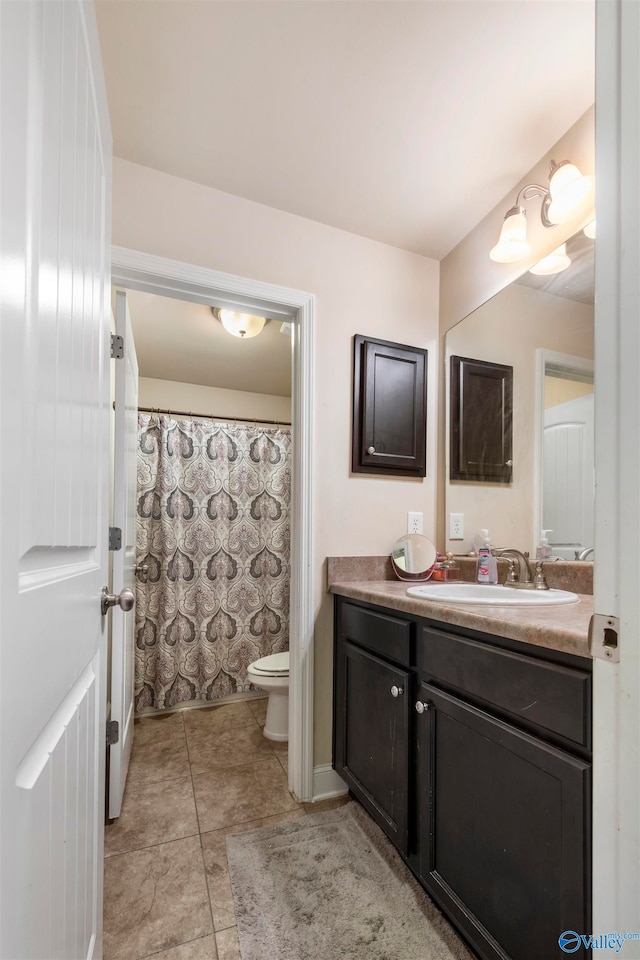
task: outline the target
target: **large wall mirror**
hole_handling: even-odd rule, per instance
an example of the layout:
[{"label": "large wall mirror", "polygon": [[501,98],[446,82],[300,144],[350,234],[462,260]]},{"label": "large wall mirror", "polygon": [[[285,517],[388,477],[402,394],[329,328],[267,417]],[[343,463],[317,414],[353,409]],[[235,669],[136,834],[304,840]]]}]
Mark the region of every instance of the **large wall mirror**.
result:
[{"label": "large wall mirror", "polygon": [[[474,536],[488,527],[493,545],[535,551],[543,529],[547,529],[553,555],[572,560],[593,546],[593,352],[594,330],[594,242],[581,231],[565,245],[570,265],[560,273],[543,277],[527,272],[451,329],[446,336],[446,371],[449,379],[452,356],[513,367],[511,476],[508,482],[452,480],[451,430],[447,430],[446,510],[445,525],[448,550],[464,554],[474,547]],[[463,514],[464,539],[451,539],[450,514]],[[449,424],[451,384],[447,381],[447,416]],[[482,421],[482,408],[475,410],[475,422]],[[492,406],[487,404],[487,418],[492,416]]]}]

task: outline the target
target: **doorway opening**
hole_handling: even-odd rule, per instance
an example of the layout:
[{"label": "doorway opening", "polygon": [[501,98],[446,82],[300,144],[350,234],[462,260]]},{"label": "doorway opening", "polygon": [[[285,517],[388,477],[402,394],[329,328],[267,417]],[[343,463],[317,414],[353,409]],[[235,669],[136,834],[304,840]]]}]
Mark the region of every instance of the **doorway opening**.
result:
[{"label": "doorway opening", "polygon": [[[204,308],[211,324],[218,323],[210,308],[257,314],[270,321],[271,335],[286,343],[291,355],[291,386],[290,417],[285,419],[282,408],[263,417],[249,416],[248,421],[267,419],[276,425],[290,419],[292,428],[291,539],[291,588],[289,654],[289,752],[288,775],[289,788],[299,800],[311,800],[313,793],[313,647],[311,470],[313,379],[312,349],[315,300],[313,295],[120,248],[112,248],[112,282],[114,286],[132,292],[133,298],[145,295],[174,299]],[[156,393],[149,402],[140,401],[140,406],[159,407],[189,414],[192,408],[188,402],[185,410],[174,401],[166,406],[159,403]],[[211,413],[224,416],[228,410],[193,410],[193,414]],[[279,335],[282,325],[288,325],[292,336]]]},{"label": "doorway opening", "polygon": [[537,390],[539,399],[537,415],[537,449],[539,453],[537,508],[537,533],[544,537],[546,533],[552,556],[567,560],[593,560],[594,522],[594,380],[592,359],[544,350],[538,350]]}]

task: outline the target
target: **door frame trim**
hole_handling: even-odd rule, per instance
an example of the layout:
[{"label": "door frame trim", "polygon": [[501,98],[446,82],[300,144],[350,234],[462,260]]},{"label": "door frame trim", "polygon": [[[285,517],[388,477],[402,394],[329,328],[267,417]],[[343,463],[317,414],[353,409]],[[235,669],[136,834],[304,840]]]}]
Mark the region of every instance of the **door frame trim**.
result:
[{"label": "door frame trim", "polygon": [[292,492],[290,652],[289,718],[289,788],[299,800],[311,800],[313,796],[313,715],[314,612],[313,597],[314,569],[313,542],[313,439],[315,383],[314,357],[316,301],[315,294],[234,275],[114,245],[112,249],[112,284],[232,309],[261,308],[270,318],[293,322],[292,348],[293,362],[292,407],[293,463]]}]

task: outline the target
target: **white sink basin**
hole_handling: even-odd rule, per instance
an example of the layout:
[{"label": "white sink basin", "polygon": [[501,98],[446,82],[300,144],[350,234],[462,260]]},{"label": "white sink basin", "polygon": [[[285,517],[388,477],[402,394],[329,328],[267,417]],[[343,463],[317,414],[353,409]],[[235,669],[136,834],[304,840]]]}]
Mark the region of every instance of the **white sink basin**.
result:
[{"label": "white sink basin", "polygon": [[567,591],[554,589],[544,590],[524,590],[498,585],[491,585],[472,583],[445,583],[437,582],[407,588],[407,593],[412,596],[434,601],[451,604],[478,604],[500,606],[541,606],[574,603],[580,599],[577,594]]}]

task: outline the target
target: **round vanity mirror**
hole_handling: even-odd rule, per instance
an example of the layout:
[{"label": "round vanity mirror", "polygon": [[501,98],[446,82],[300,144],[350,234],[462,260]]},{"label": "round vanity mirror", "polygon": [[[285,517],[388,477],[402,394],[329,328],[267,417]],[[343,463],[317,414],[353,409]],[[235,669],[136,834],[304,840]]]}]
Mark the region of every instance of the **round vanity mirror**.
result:
[{"label": "round vanity mirror", "polygon": [[417,534],[407,534],[396,541],[391,552],[391,557],[393,569],[398,579],[406,581],[420,581],[429,579],[436,561],[437,553],[435,546],[427,537]]}]

